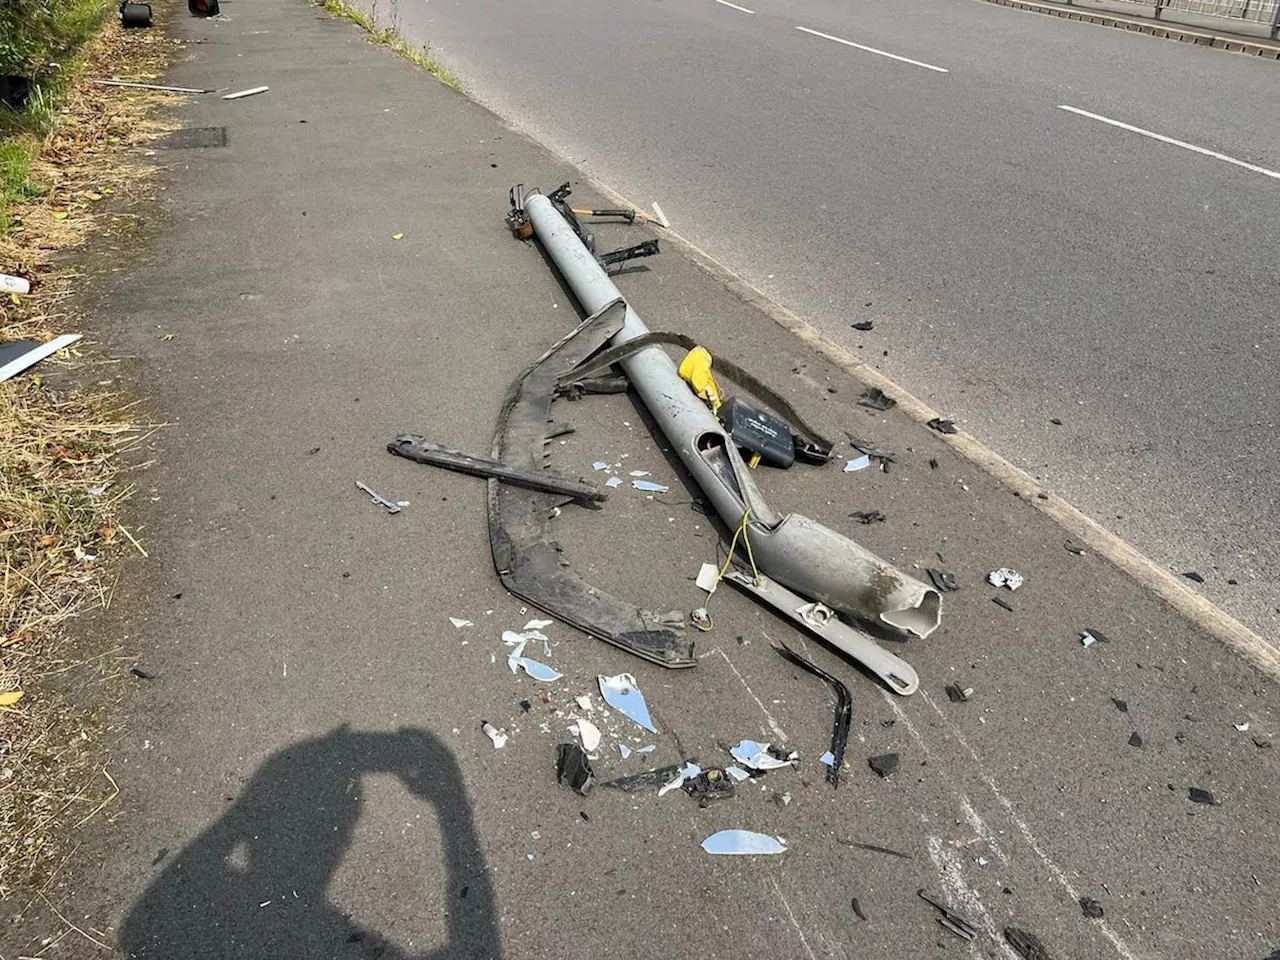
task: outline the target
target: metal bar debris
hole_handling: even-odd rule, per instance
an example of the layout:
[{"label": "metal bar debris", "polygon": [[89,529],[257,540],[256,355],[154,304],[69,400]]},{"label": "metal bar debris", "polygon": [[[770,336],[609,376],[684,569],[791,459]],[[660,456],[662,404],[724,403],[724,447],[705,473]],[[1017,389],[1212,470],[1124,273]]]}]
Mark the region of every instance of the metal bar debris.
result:
[{"label": "metal bar debris", "polygon": [[832,762],[827,769],[826,778],[833,787],[837,787],[846,749],[851,719],[852,698],[847,685],[783,643],[774,643],[774,649],[787,660],[826,682],[837,694],[837,702],[830,747]]},{"label": "metal bar debris", "polygon": [[562,494],[578,500],[604,501],[609,495],[590,482],[545,471],[530,471],[510,466],[489,458],[465,453],[433,443],[416,434],[400,434],[386,446],[388,451],[396,455],[422,463],[485,478],[493,478],[541,492]]}]

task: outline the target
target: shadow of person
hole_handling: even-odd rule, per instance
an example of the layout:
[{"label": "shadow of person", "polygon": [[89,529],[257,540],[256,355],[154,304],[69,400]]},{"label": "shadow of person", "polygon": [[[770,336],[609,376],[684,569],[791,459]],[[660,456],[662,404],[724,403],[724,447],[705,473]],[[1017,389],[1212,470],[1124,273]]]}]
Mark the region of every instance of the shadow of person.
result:
[{"label": "shadow of person", "polygon": [[[267,760],[235,803],[216,822],[173,859],[136,902],[122,925],[119,945],[124,956],[141,960],[188,960],[193,957],[265,960],[348,958],[352,960],[428,960],[499,958],[500,948],[492,891],[457,765],[450,751],[435,737],[422,729],[402,729],[393,733],[356,732],[343,725],[323,737],[292,744]],[[372,931],[357,926],[328,900],[327,889],[346,852],[363,807],[362,790],[350,788],[364,774],[396,775],[411,794],[435,807],[445,866],[448,944],[430,953],[408,955]]]}]

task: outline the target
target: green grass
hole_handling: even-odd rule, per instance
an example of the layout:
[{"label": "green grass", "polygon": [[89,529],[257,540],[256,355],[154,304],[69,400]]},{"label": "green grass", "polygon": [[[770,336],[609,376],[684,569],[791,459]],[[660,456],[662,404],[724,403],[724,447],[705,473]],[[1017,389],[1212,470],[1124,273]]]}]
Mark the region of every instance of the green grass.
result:
[{"label": "green grass", "polygon": [[387,46],[420,68],[452,88],[461,92],[462,88],[460,81],[448,68],[430,54],[427,46],[417,47],[411,43],[394,27],[379,27],[372,16],[341,0],[322,0],[321,4],[326,11],[355,23],[367,32],[375,43]]}]

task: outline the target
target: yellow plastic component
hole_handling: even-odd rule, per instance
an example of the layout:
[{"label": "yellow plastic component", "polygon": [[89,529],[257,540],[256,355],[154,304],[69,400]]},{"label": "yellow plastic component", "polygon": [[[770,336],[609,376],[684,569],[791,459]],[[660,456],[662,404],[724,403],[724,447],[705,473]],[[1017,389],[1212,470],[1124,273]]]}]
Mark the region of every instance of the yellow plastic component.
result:
[{"label": "yellow plastic component", "polygon": [[678,368],[679,375],[690,384],[696,394],[710,405],[714,413],[722,403],[720,391],[711,373],[712,356],[704,347],[696,346],[685,355]]}]

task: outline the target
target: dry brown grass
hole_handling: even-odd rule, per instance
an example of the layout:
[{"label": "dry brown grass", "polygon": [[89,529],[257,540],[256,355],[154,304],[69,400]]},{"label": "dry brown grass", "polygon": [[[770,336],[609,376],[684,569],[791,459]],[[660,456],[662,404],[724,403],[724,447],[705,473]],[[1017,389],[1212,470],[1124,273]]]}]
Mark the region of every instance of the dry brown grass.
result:
[{"label": "dry brown grass", "polygon": [[[117,792],[110,774],[109,730],[127,664],[107,644],[69,643],[61,628],[70,617],[110,602],[113,557],[142,547],[120,522],[120,508],[133,491],[119,457],[142,433],[131,404],[114,391],[112,366],[84,341],[0,386],[0,900],[41,901],[70,854],[68,840],[76,828],[109,808]],[[12,233],[0,237],[0,271],[30,278],[32,295],[0,299],[0,340],[27,337],[45,340],[60,332],[86,332],[90,320],[68,312],[79,271],[76,247],[128,217],[128,203],[145,195],[153,172],[135,148],[175,125],[159,112],[159,105],[175,103],[170,95],[89,85],[90,76],[154,81],[176,49],[159,22],[153,30],[124,32],[113,19],[86,48],[53,118],[55,127],[44,141],[25,143],[34,155],[28,175],[36,194],[8,209]]]}]

